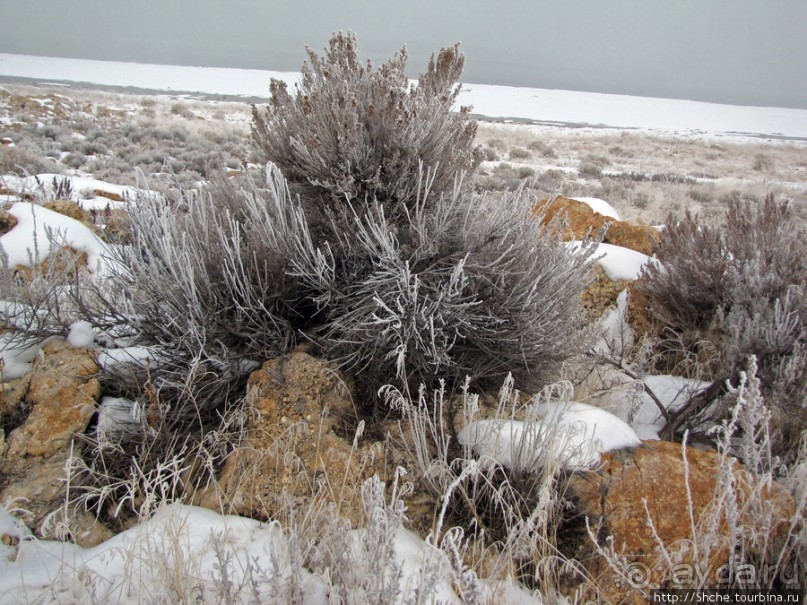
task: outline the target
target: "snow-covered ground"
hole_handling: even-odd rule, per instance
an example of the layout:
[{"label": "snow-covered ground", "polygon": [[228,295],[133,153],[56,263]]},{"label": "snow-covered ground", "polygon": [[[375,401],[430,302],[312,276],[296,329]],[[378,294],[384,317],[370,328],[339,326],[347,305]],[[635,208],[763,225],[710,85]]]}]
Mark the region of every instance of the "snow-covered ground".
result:
[{"label": "snow-covered ground", "polygon": [[[690,101],[558,90],[540,89],[487,85],[470,83],[465,85],[459,102],[473,107],[473,113],[491,118],[534,121],[544,123],[565,123],[695,133],[731,133],[807,139],[807,110],[769,107],[736,106]],[[298,73],[254,70],[143,64],[31,56],[26,55],[0,54],[0,76],[32,79],[40,81],[72,82],[160,91],[256,98],[267,98],[269,78],[282,79],[290,85],[297,81]]]}]

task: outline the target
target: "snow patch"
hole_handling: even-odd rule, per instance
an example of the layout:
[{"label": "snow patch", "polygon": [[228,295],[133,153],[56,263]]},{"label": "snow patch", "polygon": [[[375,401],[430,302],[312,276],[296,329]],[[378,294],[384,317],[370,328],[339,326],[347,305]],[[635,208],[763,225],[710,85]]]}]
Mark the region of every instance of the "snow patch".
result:
[{"label": "snow patch", "polygon": [[17,202],[8,210],[18,221],[14,228],[0,237],[0,245],[8,256],[9,267],[20,266],[32,267],[48,257],[54,247],[67,246],[79,252],[86,252],[88,259],[88,268],[93,274],[103,270],[103,258],[108,255],[107,247],[87,226],[76,220],[56,212],[28,202]]},{"label": "snow patch", "polygon": [[566,468],[589,468],[598,465],[603,453],[616,449],[638,446],[641,441],[632,428],[614,415],[602,409],[578,402],[563,402],[533,403],[529,408],[535,419],[517,420],[487,419],[470,423],[459,431],[458,436],[460,443],[471,448],[480,457],[511,468],[534,469],[542,466],[553,458]]},{"label": "snow patch", "polygon": [[94,331],[92,324],[86,321],[77,321],[70,326],[66,339],[67,343],[73,347],[80,348],[89,348],[93,347],[95,338]]},{"label": "snow patch", "polygon": [[98,418],[96,428],[97,441],[102,442],[125,433],[140,426],[139,417],[139,409],[133,401],[126,399],[106,396],[102,398],[98,410]]},{"label": "snow patch", "polygon": [[613,206],[604,200],[592,197],[575,197],[570,199],[584,203],[590,207],[592,211],[615,220],[620,221],[620,217],[618,213],[613,207]]},{"label": "snow patch", "polygon": [[613,281],[633,281],[638,279],[644,265],[652,260],[648,255],[623,247],[600,242],[594,256],[602,256],[598,261],[598,263],[608,278]]},{"label": "snow patch", "polygon": [[97,359],[98,364],[102,369],[109,370],[124,364],[133,364],[142,367],[146,367],[151,361],[155,359],[155,355],[153,351],[147,347],[141,346],[130,346],[132,347],[110,348],[100,349]]},{"label": "snow patch", "polygon": [[10,333],[0,334],[0,358],[3,362],[3,367],[0,373],[3,382],[20,378],[32,370],[33,363],[40,349],[40,343],[37,342],[29,345],[13,345]]}]

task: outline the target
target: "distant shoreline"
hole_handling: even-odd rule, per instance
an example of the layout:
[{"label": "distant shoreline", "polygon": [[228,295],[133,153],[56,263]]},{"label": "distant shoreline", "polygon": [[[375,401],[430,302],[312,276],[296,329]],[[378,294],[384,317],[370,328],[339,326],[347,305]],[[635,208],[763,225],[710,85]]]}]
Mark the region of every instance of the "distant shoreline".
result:
[{"label": "distant shoreline", "polygon": [[131,95],[158,96],[166,96],[205,101],[236,102],[242,102],[247,104],[258,103],[266,103],[270,97],[261,97],[233,94],[211,93],[193,91],[173,90],[167,91],[163,89],[95,83],[90,81],[81,81],[50,79],[16,76],[0,75],[0,84],[19,84],[45,88],[49,87],[56,88],[63,88],[75,90],[98,91]]},{"label": "distant shoreline", "polygon": [[[466,83],[457,103],[471,106],[474,118],[488,122],[582,128],[657,131],[703,137],[768,139],[774,141],[807,142],[807,110],[786,108],[724,105],[694,101],[560,90],[511,87]],[[106,91],[128,94],[161,95],[221,102],[266,103],[268,99],[269,79],[278,78],[293,86],[300,74],[290,72],[156,65],[0,54],[0,82]]]}]

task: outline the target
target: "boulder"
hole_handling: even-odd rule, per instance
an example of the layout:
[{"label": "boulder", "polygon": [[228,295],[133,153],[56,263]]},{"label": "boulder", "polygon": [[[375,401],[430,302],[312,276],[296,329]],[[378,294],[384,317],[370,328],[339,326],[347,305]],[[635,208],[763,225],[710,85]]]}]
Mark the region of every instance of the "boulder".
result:
[{"label": "boulder", "polygon": [[73,438],[86,430],[101,392],[100,384],[95,376],[98,371],[94,351],[70,347],[62,339],[54,339],[43,347],[34,363],[32,372],[20,379],[3,385],[4,407],[2,411],[5,425],[12,427],[6,439],[0,446],[0,504],[19,511],[24,522],[41,536],[68,538],[83,546],[92,546],[111,536],[111,532],[86,512],[66,505],[65,490],[68,480],[70,457],[81,455],[82,445]]},{"label": "boulder", "polygon": [[79,455],[80,447],[73,451],[63,450],[47,457],[30,457],[3,461],[2,472],[4,476],[0,489],[0,503],[14,511],[23,522],[40,536],[46,538],[66,539],[83,547],[92,547],[112,537],[113,532],[101,523],[91,514],[79,507],[68,504],[65,497],[66,471],[71,455]]},{"label": "boulder", "polygon": [[547,224],[558,216],[565,215],[566,219],[566,231],[564,235],[568,239],[582,239],[588,234],[597,235],[607,224],[607,230],[603,242],[631,249],[650,256],[654,253],[659,237],[658,231],[652,227],[632,224],[624,221],[620,221],[596,212],[586,203],[560,196],[552,200],[543,199],[536,204],[536,213],[542,213],[542,223]]},{"label": "boulder", "polygon": [[[604,558],[597,554],[583,530],[576,559],[587,562],[588,570],[610,602],[638,602],[639,589],[648,590],[671,584],[670,567],[659,547],[660,542],[679,567],[682,575],[675,575],[682,588],[692,587],[685,575],[689,569],[692,582],[701,581],[707,586],[717,587],[723,578],[730,554],[725,513],[714,509],[722,460],[717,452],[687,447],[684,451],[679,443],[646,440],[640,447],[605,454],[600,470],[574,474],[568,481],[565,497],[571,501],[579,513],[577,520],[579,529],[587,521],[602,547],[610,547],[625,560],[635,586],[618,581]],[[753,495],[755,506],[749,506],[751,476],[735,461],[731,461],[740,518],[740,523],[766,531],[768,546],[784,539],[795,510],[793,499],[785,488],[773,483]],[[690,515],[702,540],[707,531],[705,526],[712,522],[714,540],[706,551],[701,543],[700,567],[696,569],[691,547],[692,535]]]},{"label": "boulder", "polygon": [[582,300],[583,306],[591,318],[596,318],[601,317],[606,310],[614,306],[620,293],[627,287],[630,282],[626,280],[612,281],[598,264],[593,267],[594,279],[584,291],[582,295]]},{"label": "boulder", "polygon": [[95,405],[101,393],[101,385],[95,376],[98,371],[94,352],[84,349],[74,349],[59,339],[46,344],[35,363],[24,399],[31,411],[23,424],[11,431],[8,439],[9,457],[47,456],[68,448],[73,435],[84,432],[95,409]]},{"label": "boulder", "polygon": [[382,444],[354,444],[358,416],[347,381],[326,362],[300,350],[286,356],[268,361],[250,376],[247,387],[246,405],[249,417],[245,441],[226,459],[217,483],[196,496],[196,503],[214,510],[265,519],[282,517],[283,511],[298,507],[303,510],[312,505],[334,505],[338,514],[355,525],[364,519],[360,488],[364,479],[376,473],[384,477],[383,468],[379,468],[377,453]]}]

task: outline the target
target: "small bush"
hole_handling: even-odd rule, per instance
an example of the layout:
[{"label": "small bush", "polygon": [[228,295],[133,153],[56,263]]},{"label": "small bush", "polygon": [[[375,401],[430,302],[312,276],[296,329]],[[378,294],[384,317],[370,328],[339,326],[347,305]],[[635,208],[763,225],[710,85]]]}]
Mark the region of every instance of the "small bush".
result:
[{"label": "small bush", "polygon": [[187,107],[181,103],[173,103],[170,109],[170,113],[187,119],[192,119],[196,117],[194,113]]},{"label": "small bush", "polygon": [[768,156],[764,154],[760,153],[755,155],[752,166],[753,170],[760,172],[771,172],[774,167],[774,163],[772,159]]},{"label": "small bush", "polygon": [[589,163],[599,167],[603,168],[611,164],[610,159],[605,156],[590,153],[585,155],[582,159],[584,163]]},{"label": "small bush", "polygon": [[619,145],[615,145],[608,149],[609,153],[617,157],[624,158],[629,158],[633,157],[633,151],[627,150],[623,147]]},{"label": "small bush", "polygon": [[557,169],[549,169],[540,174],[537,185],[548,191],[559,191],[563,184],[567,178],[567,174],[562,171]]},{"label": "small bush", "polygon": [[749,192],[742,192],[738,190],[733,190],[723,194],[717,199],[720,203],[726,206],[730,205],[732,203],[746,202],[755,205],[761,204],[763,199]]},{"label": "small bush", "polygon": [[83,153],[79,152],[69,154],[62,159],[62,163],[71,168],[75,170],[79,169],[87,163],[88,159]]},{"label": "small bush", "polygon": [[517,147],[510,150],[509,155],[510,160],[518,161],[521,160],[528,160],[533,156],[528,149]]},{"label": "small bush", "polygon": [[649,194],[644,192],[637,192],[633,198],[633,204],[638,208],[643,210],[648,208],[651,204],[651,198]]},{"label": "small bush", "polygon": [[714,186],[698,186],[689,190],[688,195],[692,200],[705,204],[710,203],[714,201]]},{"label": "small bush", "polygon": [[549,145],[543,141],[539,139],[533,141],[528,145],[528,149],[540,154],[543,158],[553,158],[557,157],[556,151]]},{"label": "small bush", "polygon": [[36,154],[20,146],[4,146],[0,145],[0,175],[13,174],[22,176],[55,170],[55,166],[43,160]]},{"label": "small bush", "polygon": [[688,212],[679,220],[668,219],[656,252],[659,264],[647,264],[637,288],[649,297],[648,311],[676,337],[667,341],[676,340],[691,350],[698,347],[716,352],[716,357],[708,360],[718,381],[737,376],[748,355],[756,355],[765,398],[779,416],[781,430],[777,440],[777,453],[790,446],[807,423],[807,328],[807,260],[802,252],[807,230],[796,226],[791,208],[768,197],[756,212],[750,204],[730,203],[724,226],[715,228],[703,225]]},{"label": "small bush", "polygon": [[578,168],[578,173],[582,176],[589,179],[599,179],[602,175],[603,171],[601,166],[596,163],[588,161],[583,161]]},{"label": "small bush", "polygon": [[518,168],[517,173],[519,179],[527,179],[531,178],[535,176],[535,171],[532,167],[522,166]]},{"label": "small bush", "polygon": [[486,146],[482,151],[484,161],[498,161],[499,157],[498,153],[495,148],[491,146]]},{"label": "small bush", "polygon": [[521,185],[521,178],[518,171],[509,164],[505,163],[500,163],[491,170],[489,174],[483,174],[477,177],[476,182],[477,189],[481,191],[516,191]]}]

